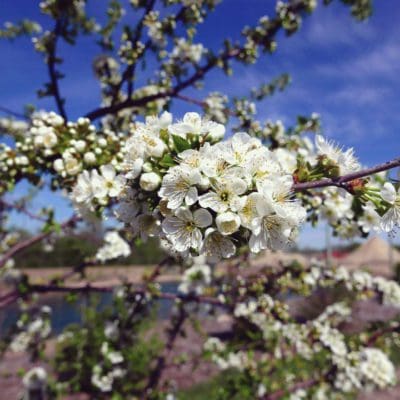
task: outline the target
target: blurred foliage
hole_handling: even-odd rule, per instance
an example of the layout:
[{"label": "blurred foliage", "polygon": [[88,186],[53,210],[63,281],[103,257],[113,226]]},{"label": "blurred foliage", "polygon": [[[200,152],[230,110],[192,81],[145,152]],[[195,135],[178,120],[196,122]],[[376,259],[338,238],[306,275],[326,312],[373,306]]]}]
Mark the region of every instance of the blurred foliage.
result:
[{"label": "blurred foliage", "polygon": [[[126,399],[127,394],[138,394],[144,387],[146,378],[152,362],[161,350],[162,346],[155,333],[150,334],[149,330],[152,326],[155,315],[155,307],[150,303],[138,297],[127,286],[122,294],[114,297],[112,305],[99,309],[99,296],[91,295],[88,300],[88,305],[83,312],[84,317],[81,325],[71,325],[65,329],[56,346],[56,354],[53,362],[58,384],[53,389],[59,394],[84,392],[90,394],[92,399],[98,399],[109,398],[107,394],[102,393],[93,383],[93,371],[97,368],[101,368],[102,375],[105,375],[116,367],[115,363],[106,356],[103,349],[104,345],[121,355],[121,359],[118,363],[118,367],[122,372],[121,376],[113,378],[113,399]],[[108,324],[114,324],[115,330],[113,334],[106,333]],[[130,308],[126,307],[129,300]]]},{"label": "blurred foliage", "polygon": [[[76,266],[83,262],[86,258],[94,256],[98,248],[101,244],[101,239],[96,235],[91,232],[86,231],[73,235],[60,237],[50,244],[52,251],[46,251],[46,246],[40,243],[35,244],[25,249],[15,256],[16,265],[22,268],[72,267]],[[159,245],[158,240],[154,238],[145,243],[138,243],[134,245],[131,256],[114,260],[106,265],[139,265],[156,264],[162,260],[164,254]],[[28,233],[23,233],[24,239],[29,237]]]}]

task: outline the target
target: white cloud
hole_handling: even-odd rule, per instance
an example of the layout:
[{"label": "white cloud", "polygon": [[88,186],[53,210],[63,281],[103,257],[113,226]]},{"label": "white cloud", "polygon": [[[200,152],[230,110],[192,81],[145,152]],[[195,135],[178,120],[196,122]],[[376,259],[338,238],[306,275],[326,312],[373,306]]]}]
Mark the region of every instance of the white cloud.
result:
[{"label": "white cloud", "polygon": [[322,115],[322,123],[324,134],[328,137],[332,138],[342,143],[344,138],[348,144],[359,142],[365,138],[365,126],[364,121],[360,120],[357,116],[349,115],[337,114],[333,114],[328,111],[324,111],[321,115]]},{"label": "white cloud", "polygon": [[351,85],[333,92],[328,96],[328,100],[332,101],[336,103],[351,103],[352,106],[364,106],[369,105],[378,106],[392,94],[389,88],[381,87],[378,84],[376,87],[372,86],[368,87]]},{"label": "white cloud", "polygon": [[349,59],[345,58],[333,64],[317,66],[316,72],[326,77],[340,77],[340,76],[357,80],[363,80],[373,78],[371,77],[393,80],[397,81],[400,73],[400,43],[398,42],[389,41],[389,42],[381,44],[380,46],[355,58]]},{"label": "white cloud", "polygon": [[[348,15],[342,15],[338,16],[338,11],[333,7],[319,9],[318,15],[311,17],[310,22],[307,27],[306,34],[306,40],[313,45],[321,46],[344,45],[352,46],[361,40],[369,40],[373,38],[375,34],[375,31],[371,24],[367,21],[361,22],[356,22]],[[346,10],[345,13],[349,14]]]}]

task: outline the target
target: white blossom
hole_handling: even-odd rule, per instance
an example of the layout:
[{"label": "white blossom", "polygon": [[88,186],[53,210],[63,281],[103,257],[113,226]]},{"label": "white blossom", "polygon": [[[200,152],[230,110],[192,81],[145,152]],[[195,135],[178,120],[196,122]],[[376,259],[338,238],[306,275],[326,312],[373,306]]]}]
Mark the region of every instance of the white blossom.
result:
[{"label": "white blossom", "polygon": [[383,216],[381,225],[383,230],[387,232],[392,231],[394,227],[400,224],[400,193],[396,191],[395,187],[390,182],[386,182],[383,187],[381,191],[381,195],[383,200],[387,202],[390,206]]},{"label": "white blossom", "polygon": [[92,173],[91,181],[93,193],[95,198],[102,199],[107,196],[111,197],[115,197],[119,195],[124,187],[126,179],[121,175],[116,175],[115,169],[112,165],[108,164],[100,167],[101,176],[95,169]]},{"label": "white blossom", "polygon": [[189,209],[180,207],[182,208],[177,209],[174,216],[166,217],[162,224],[162,229],[178,251],[184,251],[192,248],[197,250],[201,248],[203,240],[201,230],[198,228],[205,228],[211,225],[212,221],[212,216],[206,209],[198,209],[192,213]]},{"label": "white blossom", "polygon": [[117,231],[110,231],[105,234],[104,239],[105,244],[97,251],[96,255],[96,259],[103,263],[109,260],[120,257],[128,257],[131,253],[130,247],[127,242],[123,239],[121,237]]}]

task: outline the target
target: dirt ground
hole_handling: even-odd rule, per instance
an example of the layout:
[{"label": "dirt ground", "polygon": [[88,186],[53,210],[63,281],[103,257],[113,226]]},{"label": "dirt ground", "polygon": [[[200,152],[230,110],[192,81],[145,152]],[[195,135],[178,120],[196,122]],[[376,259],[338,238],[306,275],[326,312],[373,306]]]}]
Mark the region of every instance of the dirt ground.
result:
[{"label": "dirt ground", "polygon": [[[139,265],[135,266],[117,266],[110,268],[111,267],[100,266],[88,267],[85,269],[86,279],[99,285],[103,284],[109,286],[118,285],[122,280],[126,280],[137,283],[141,282],[143,275],[150,272],[154,269],[154,265],[146,265],[144,266]],[[71,270],[70,268],[63,267],[61,268],[46,268],[24,269],[22,271],[29,276],[31,283],[47,283],[51,279],[62,275]],[[156,279],[159,282],[166,282],[179,281],[180,275],[175,268],[170,268]],[[77,274],[68,280],[68,282],[74,282],[78,283],[81,279],[79,275]]]}]

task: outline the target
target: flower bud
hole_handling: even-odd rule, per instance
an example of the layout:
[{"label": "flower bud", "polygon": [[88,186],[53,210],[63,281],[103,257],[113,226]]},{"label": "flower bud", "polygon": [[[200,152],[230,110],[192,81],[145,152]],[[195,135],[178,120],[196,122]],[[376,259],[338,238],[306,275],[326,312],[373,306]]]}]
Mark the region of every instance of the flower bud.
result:
[{"label": "flower bud", "polygon": [[161,177],[157,174],[153,172],[149,172],[141,175],[140,182],[140,187],[144,190],[149,191],[153,191],[157,189],[160,186],[161,182]]},{"label": "flower bud", "polygon": [[144,166],[142,167],[144,172],[152,172],[153,168],[151,163],[150,162],[146,162],[142,165]]},{"label": "flower bud", "polygon": [[225,235],[229,235],[235,232],[239,229],[240,225],[240,218],[238,215],[231,212],[228,212],[220,214],[216,217],[216,224],[218,229],[221,234]]},{"label": "flower bud", "polygon": [[83,157],[85,163],[90,164],[94,164],[96,161],[96,157],[94,153],[92,152],[86,152]]},{"label": "flower bud", "polygon": [[74,145],[74,146],[78,152],[83,152],[86,146],[86,142],[82,140],[78,140]]},{"label": "flower bud", "polygon": [[64,169],[64,164],[63,160],[59,158],[60,159],[56,159],[53,163],[53,168],[58,172],[62,172]]},{"label": "flower bud", "polygon": [[98,140],[98,144],[99,146],[104,148],[105,147],[107,146],[107,140],[104,138],[99,138]]}]

